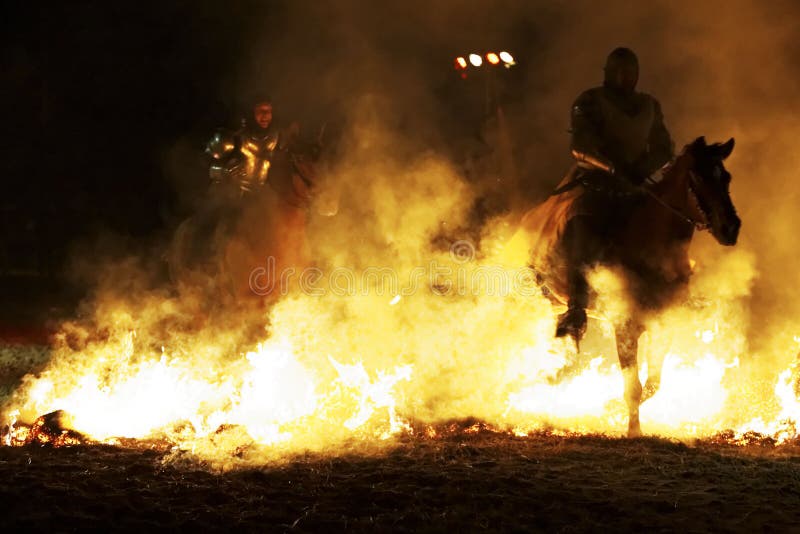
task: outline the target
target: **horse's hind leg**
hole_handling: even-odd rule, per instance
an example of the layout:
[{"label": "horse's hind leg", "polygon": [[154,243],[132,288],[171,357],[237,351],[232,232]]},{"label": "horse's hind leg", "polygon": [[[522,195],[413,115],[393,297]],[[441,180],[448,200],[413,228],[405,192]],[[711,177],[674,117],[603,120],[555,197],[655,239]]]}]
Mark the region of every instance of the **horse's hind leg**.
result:
[{"label": "horse's hind leg", "polygon": [[642,332],[642,326],[630,321],[615,328],[617,351],[624,380],[625,394],[625,400],[628,407],[629,414],[628,437],[637,437],[641,435],[641,429],[639,419],[639,411],[642,395],[642,387],[638,375],[638,363],[637,359],[638,345],[638,339]]}]

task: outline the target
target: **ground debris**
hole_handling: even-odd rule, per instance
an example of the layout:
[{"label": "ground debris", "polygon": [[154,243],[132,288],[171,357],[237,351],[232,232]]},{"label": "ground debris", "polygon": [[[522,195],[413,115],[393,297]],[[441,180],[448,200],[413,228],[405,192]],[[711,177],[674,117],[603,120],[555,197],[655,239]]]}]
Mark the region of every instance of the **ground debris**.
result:
[{"label": "ground debris", "polygon": [[62,410],[58,410],[41,416],[36,419],[25,434],[25,444],[33,444],[59,446],[65,446],[83,444],[93,442],[89,438],[74,430],[69,427],[69,420],[70,416]]}]

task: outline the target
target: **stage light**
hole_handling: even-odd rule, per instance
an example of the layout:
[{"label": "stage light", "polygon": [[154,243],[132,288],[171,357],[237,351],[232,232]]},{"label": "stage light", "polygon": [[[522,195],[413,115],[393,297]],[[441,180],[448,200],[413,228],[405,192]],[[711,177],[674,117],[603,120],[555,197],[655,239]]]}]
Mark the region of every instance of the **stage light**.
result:
[{"label": "stage light", "polygon": [[465,58],[463,57],[458,57],[455,59],[455,63],[456,69],[466,69],[467,67],[467,62]]},{"label": "stage light", "polygon": [[499,53],[499,58],[505,63],[510,65],[514,64],[514,59],[512,55],[506,51],[503,51]]},{"label": "stage light", "polygon": [[482,64],[482,59],[480,55],[476,54],[470,54],[469,56],[469,60],[472,65],[476,67],[480,67]]},{"label": "stage light", "polygon": [[500,59],[497,54],[493,52],[489,52],[488,54],[487,52],[486,58],[489,63],[493,65],[497,65],[500,61]]}]

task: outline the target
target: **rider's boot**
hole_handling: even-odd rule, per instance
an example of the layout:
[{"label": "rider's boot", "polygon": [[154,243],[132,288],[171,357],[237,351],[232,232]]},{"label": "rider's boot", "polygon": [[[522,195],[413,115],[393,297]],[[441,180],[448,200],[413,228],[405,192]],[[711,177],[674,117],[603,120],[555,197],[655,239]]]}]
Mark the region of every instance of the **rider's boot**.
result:
[{"label": "rider's boot", "polygon": [[578,346],[587,329],[587,318],[586,309],[588,302],[589,286],[584,274],[584,268],[582,262],[577,261],[573,264],[568,266],[568,307],[567,311],[559,315],[556,330],[556,337],[571,336]]},{"label": "rider's boot", "polygon": [[569,307],[566,312],[559,315],[555,335],[558,337],[570,336],[578,344],[586,332],[587,324],[587,315],[585,309],[577,307]]},{"label": "rider's boot", "polygon": [[580,217],[572,220],[568,223],[564,233],[565,258],[567,263],[567,275],[568,307],[567,311],[559,315],[556,330],[556,337],[571,336],[578,346],[587,329],[587,318],[586,309],[588,304],[589,286],[585,276],[585,270],[591,263],[593,257],[594,245],[590,234],[591,228],[589,219]]}]

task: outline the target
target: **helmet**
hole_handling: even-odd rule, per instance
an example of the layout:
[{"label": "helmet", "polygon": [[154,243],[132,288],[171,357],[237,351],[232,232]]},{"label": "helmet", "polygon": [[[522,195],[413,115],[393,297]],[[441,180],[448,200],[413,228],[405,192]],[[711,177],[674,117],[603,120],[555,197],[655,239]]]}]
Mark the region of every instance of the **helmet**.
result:
[{"label": "helmet", "polygon": [[632,92],[635,88],[638,81],[639,71],[638,57],[630,48],[620,47],[612,51],[609,55],[606,62],[604,70],[604,85],[611,88],[628,92]]},{"label": "helmet", "polygon": [[273,101],[271,96],[267,93],[263,92],[255,92],[251,94],[250,93],[248,101],[250,106],[254,106],[260,104],[264,104],[264,103],[272,105]]}]

